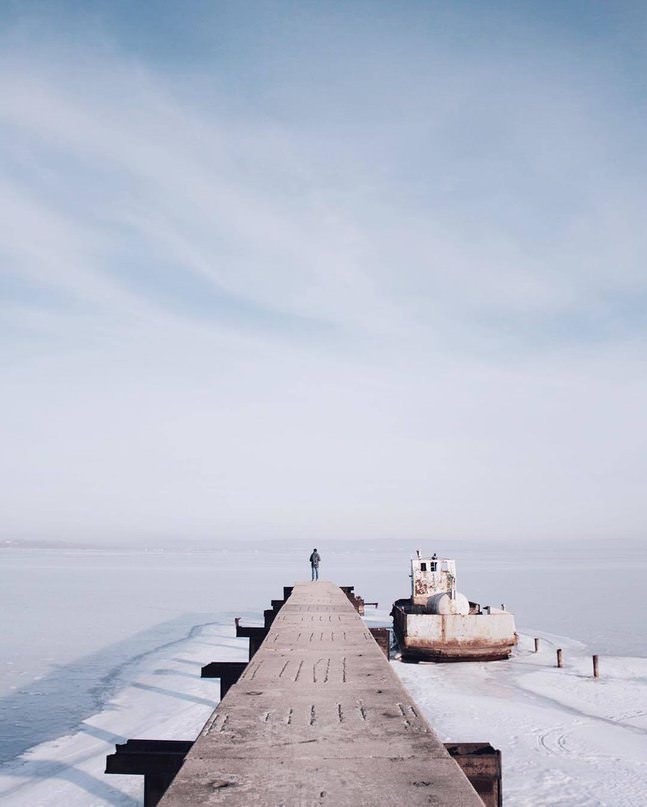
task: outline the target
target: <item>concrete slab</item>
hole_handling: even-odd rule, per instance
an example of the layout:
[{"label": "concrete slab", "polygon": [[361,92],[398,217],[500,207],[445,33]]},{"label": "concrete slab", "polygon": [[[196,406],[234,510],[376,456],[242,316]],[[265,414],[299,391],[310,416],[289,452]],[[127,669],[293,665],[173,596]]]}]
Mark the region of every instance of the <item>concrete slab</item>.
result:
[{"label": "concrete slab", "polygon": [[331,583],[295,584],[292,594],[275,619],[266,638],[238,682],[228,692],[200,734],[179,773],[159,805],[169,807],[218,804],[239,805],[335,805],[451,805],[455,807],[483,807],[479,797],[418,710],[344,593]]},{"label": "concrete slab", "polygon": [[[300,747],[299,756],[323,756],[339,758],[355,754],[355,746],[361,742],[363,754],[374,758],[418,754],[428,757],[447,758],[445,748],[411,703],[402,697],[402,691],[395,690],[371,690],[356,694],[337,693],[330,697],[314,698],[307,694],[296,695],[287,701],[275,693],[237,698],[232,707],[219,710],[202,732],[211,738],[210,742],[201,744],[195,753],[203,757],[238,757],[245,752],[258,757],[292,755]],[[311,743],[317,747],[315,753],[310,747]]]},{"label": "concrete slab", "polygon": [[435,760],[392,758],[372,762],[363,756],[335,761],[297,758],[226,760],[212,760],[188,759],[164,798],[159,807],[187,807],[191,805],[226,805],[230,807],[400,807],[404,805],[447,807],[483,807],[481,800],[452,759]]}]

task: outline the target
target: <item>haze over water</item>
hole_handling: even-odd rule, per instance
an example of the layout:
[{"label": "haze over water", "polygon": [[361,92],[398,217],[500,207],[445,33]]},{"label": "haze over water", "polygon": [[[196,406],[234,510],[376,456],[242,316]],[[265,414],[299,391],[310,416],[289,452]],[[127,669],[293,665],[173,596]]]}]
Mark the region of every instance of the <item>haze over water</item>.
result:
[{"label": "haze over water", "polygon": [[[3,549],[0,553],[0,625],[4,639],[0,686],[0,716],[5,726],[1,757],[6,760],[35,743],[72,729],[85,717],[95,712],[122,684],[123,671],[146,656],[171,652],[165,648],[187,637],[196,626],[209,623],[232,624],[234,616],[241,616],[249,623],[262,623],[262,612],[272,598],[280,597],[283,586],[308,577],[308,544],[289,541],[247,546],[223,545],[217,548],[184,550],[169,547],[149,551],[114,549]],[[454,546],[460,590],[484,604],[504,604],[515,613],[518,628],[525,632],[534,629],[578,639],[599,655],[647,656],[647,636],[638,595],[647,569],[647,553],[637,544],[621,546],[613,556],[572,546],[558,548],[535,545],[521,552],[513,546],[491,546],[482,554],[482,545]],[[323,557],[321,576],[343,585],[353,585],[367,601],[377,600],[385,619],[394,599],[409,594],[409,548],[402,543],[332,542],[318,547]]]}]

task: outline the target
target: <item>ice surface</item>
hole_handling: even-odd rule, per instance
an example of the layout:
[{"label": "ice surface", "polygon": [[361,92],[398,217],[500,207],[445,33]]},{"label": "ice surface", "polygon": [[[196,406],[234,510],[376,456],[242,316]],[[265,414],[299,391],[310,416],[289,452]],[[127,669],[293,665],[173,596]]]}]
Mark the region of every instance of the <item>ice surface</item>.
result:
[{"label": "ice surface", "polygon": [[[394,663],[395,668],[443,741],[488,741],[502,751],[504,794],[506,807],[532,807],[550,805],[628,807],[647,803],[647,658],[601,658],[601,678],[593,679],[591,657],[578,642],[535,631],[532,636],[524,634],[511,662],[444,665]],[[562,647],[566,666],[556,668],[555,648]],[[535,655],[533,637],[541,637],[541,651]]]},{"label": "ice surface", "polygon": [[143,778],[139,776],[104,775],[106,754],[114,752],[114,745],[131,738],[172,739],[194,739],[219,700],[219,680],[200,678],[200,666],[211,660],[246,660],[247,654],[244,641],[235,639],[233,625],[210,624],[200,627],[192,636],[149,654],[122,671],[122,686],[97,712],[90,714],[69,732],[38,745],[0,768],[0,802],[4,805],[68,805],[72,807],[92,807],[100,805],[126,805],[133,807],[143,804]]},{"label": "ice surface", "polygon": [[[3,658],[0,700],[4,763],[0,771],[0,801],[4,805],[141,805],[142,777],[104,775],[105,756],[126,738],[194,739],[217,701],[219,681],[199,679],[200,666],[213,660],[246,660],[246,641],[234,638],[233,616],[260,623],[263,609],[290,583],[305,576],[310,545],[275,545],[178,551],[2,550],[0,577]],[[637,601],[645,570],[645,555],[631,547],[608,556],[565,551],[480,551],[465,547],[452,552],[458,559],[459,587],[472,598],[513,609],[523,635],[512,662],[440,665],[392,663],[443,739],[450,741],[489,741],[503,751],[505,805],[635,805],[647,803],[647,658],[630,656],[645,652],[645,631]],[[368,618],[386,622],[390,601],[408,593],[408,546],[350,544],[319,548],[323,556],[322,576],[353,586],[368,599],[377,599],[387,608]],[[591,678],[591,652],[600,652],[601,679]],[[560,623],[592,644],[558,637]],[[555,647],[564,648],[565,668],[555,668]],[[610,588],[615,591],[617,608],[604,608]],[[541,652],[532,652],[532,637],[542,637]]]}]

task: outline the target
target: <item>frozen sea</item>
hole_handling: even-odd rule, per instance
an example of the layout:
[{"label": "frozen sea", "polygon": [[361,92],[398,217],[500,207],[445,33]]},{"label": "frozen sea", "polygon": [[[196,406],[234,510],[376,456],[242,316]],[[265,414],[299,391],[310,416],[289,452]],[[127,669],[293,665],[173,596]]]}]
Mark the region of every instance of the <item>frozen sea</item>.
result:
[{"label": "frozen sea", "polygon": [[[103,775],[105,755],[129,736],[193,740],[217,702],[218,683],[199,679],[200,666],[212,660],[246,659],[246,641],[234,638],[233,617],[259,623],[270,600],[281,596],[283,586],[306,577],[309,543],[276,541],[232,546],[137,549],[113,548],[45,548],[10,545],[0,549],[0,619],[3,652],[0,661],[0,802],[9,805],[130,805],[141,804],[142,778]],[[636,543],[505,546],[451,542],[421,549],[457,559],[459,589],[482,604],[504,605],[514,612],[522,638],[511,663],[442,665],[394,665],[443,740],[489,740],[503,750],[506,805],[580,804],[591,805],[647,804],[647,629],[640,600],[647,568],[647,548]],[[380,603],[371,621],[385,623],[392,600],[408,594],[408,557],[415,548],[406,542],[332,542],[318,547],[323,557],[322,576]],[[601,655],[601,680],[590,679],[590,653]],[[554,669],[554,649],[560,645],[566,652],[565,670]],[[531,653],[533,636],[542,637],[542,652]]]}]

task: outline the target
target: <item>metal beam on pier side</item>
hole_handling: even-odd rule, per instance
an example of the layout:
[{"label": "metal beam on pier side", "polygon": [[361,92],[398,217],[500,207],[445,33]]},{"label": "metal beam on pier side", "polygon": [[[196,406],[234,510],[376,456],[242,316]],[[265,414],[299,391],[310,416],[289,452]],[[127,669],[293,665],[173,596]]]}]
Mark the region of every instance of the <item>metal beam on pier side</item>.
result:
[{"label": "metal beam on pier side", "polygon": [[229,807],[319,805],[323,807],[401,805],[431,805],[458,807],[482,807],[481,800],[409,696],[346,595],[331,582],[297,584],[287,602],[274,619],[267,636],[237,683],[229,690],[194,743],[180,771],[160,802],[160,807],[182,807],[225,804]]}]

